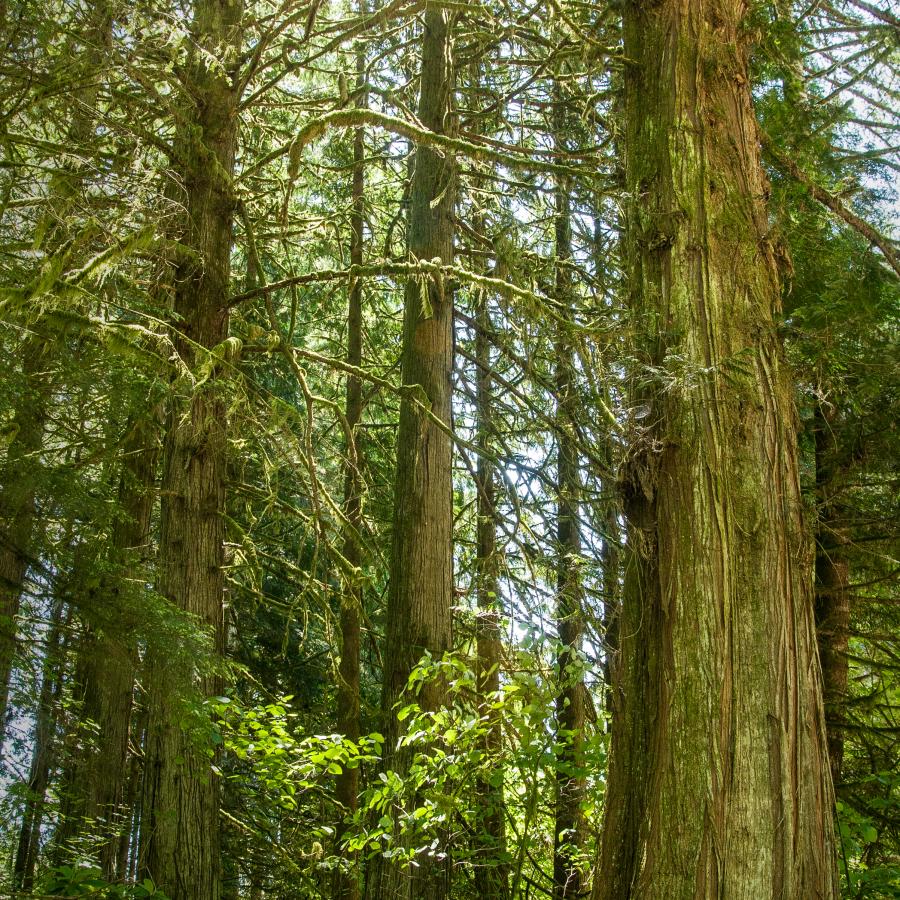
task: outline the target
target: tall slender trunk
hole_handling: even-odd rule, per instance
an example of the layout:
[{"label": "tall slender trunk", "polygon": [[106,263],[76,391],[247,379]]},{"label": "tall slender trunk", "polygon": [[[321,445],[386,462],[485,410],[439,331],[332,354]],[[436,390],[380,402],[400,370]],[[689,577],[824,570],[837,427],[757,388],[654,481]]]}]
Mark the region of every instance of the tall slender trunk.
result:
[{"label": "tall slender trunk", "polygon": [[[392,709],[406,687],[410,673],[426,651],[438,660],[451,646],[452,566],[451,398],[453,354],[453,302],[449,284],[440,276],[408,278],[405,295],[402,366],[403,396],[401,402],[397,447],[392,553],[389,583],[382,705],[386,736],[385,764],[403,776],[409,764],[409,750],[395,751],[400,726]],[[456,167],[451,157],[420,145],[416,151],[410,198],[409,251],[411,259],[453,262],[453,219]],[[438,3],[427,3],[425,11],[418,117],[425,127],[440,133],[448,133],[453,79],[450,16]],[[423,853],[414,868],[378,856],[374,870],[375,898],[434,900],[447,896],[449,864]],[[436,709],[443,703],[445,688],[437,679],[425,685],[418,698],[425,709]]]},{"label": "tall slender trunk", "polygon": [[478,296],[475,337],[477,442],[479,453],[475,477],[477,495],[476,570],[477,623],[476,628],[476,682],[481,716],[489,716],[489,723],[482,740],[482,749],[491,769],[490,777],[479,779],[476,785],[479,815],[477,829],[474,878],[478,895],[489,900],[501,900],[508,896],[509,866],[499,859],[506,853],[506,838],[503,769],[495,765],[502,749],[502,720],[492,706],[499,696],[502,649],[500,626],[501,605],[498,555],[496,545],[497,524],[495,466],[491,456],[491,438],[493,426],[493,383],[490,350],[490,319],[487,290],[480,290]]},{"label": "tall slender trunk", "polygon": [[146,705],[140,703],[140,693],[136,691],[134,717],[132,732],[132,743],[135,750],[129,758],[124,805],[127,817],[118,848],[118,857],[116,865],[116,881],[136,881],[138,876],[140,855],[142,780],[143,769],[140,748],[144,747],[147,721],[147,712]]},{"label": "tall slender trunk", "polygon": [[13,884],[26,893],[32,889],[40,844],[40,835],[46,801],[46,793],[51,779],[58,750],[56,736],[60,708],[59,703],[62,684],[66,641],[65,637],[64,604],[62,600],[56,600],[52,609],[43,664],[41,688],[38,704],[27,794],[13,868]]},{"label": "tall slender trunk", "polygon": [[[604,483],[603,487],[604,493],[604,533],[602,538],[601,557],[602,574],[601,579],[603,600],[602,613],[603,645],[604,708],[607,713],[611,713],[612,706],[613,676],[619,641],[620,569],[620,529],[616,485]],[[607,456],[609,468],[613,472],[614,460],[611,451]]]},{"label": "tall slender trunk", "polygon": [[[559,646],[557,657],[559,692],[556,703],[557,753],[553,872],[553,900],[582,896],[585,875],[577,858],[583,848],[586,828],[581,808],[586,784],[583,772],[583,753],[585,718],[585,690],[581,655],[584,625],[581,597],[579,503],[581,491],[578,453],[574,417],[577,403],[574,384],[574,354],[571,331],[574,326],[571,270],[572,242],[570,197],[571,183],[569,178],[558,175],[555,188],[555,295],[568,320],[558,323],[555,344],[555,378],[557,409],[556,611]],[[554,139],[557,150],[565,152],[567,120],[565,100],[558,82],[554,81]]]},{"label": "tall slender trunk", "polygon": [[797,464],[797,423],[775,324],[780,292],[764,201],[766,192],[750,95],[743,2],[735,0],[666,0],[652,5],[625,4],[627,245],[635,355],[646,367],[634,374],[634,402],[646,406],[622,477],[629,546],[620,629],[621,662],[614,700],[614,723],[604,836],[594,898],[832,898],[837,896],[829,776],[810,590],[812,557],[803,523]]},{"label": "tall slender trunk", "polygon": [[835,432],[833,411],[818,404],[814,422],[817,516],[815,573],[815,613],[819,654],[822,672],[828,747],[832,779],[836,788],[841,782],[842,775],[849,669],[848,657],[850,617],[850,571],[847,551],[849,540],[846,524],[842,519],[845,513],[836,497],[840,487],[839,447]]},{"label": "tall slender trunk", "polygon": [[13,423],[15,437],[10,443],[2,475],[3,483],[0,493],[0,760],[6,736],[10,683],[16,652],[17,619],[32,549],[32,534],[35,520],[36,472],[48,413],[49,381],[42,369],[49,358],[45,343],[35,337],[29,337],[24,344],[22,367],[25,386]]},{"label": "tall slender trunk", "polygon": [[[621,537],[619,491],[614,475],[618,466],[617,451],[613,430],[608,429],[603,442],[602,451],[606,472],[602,484],[601,516],[602,542],[600,555],[602,604],[602,639],[604,695],[603,704],[606,714],[611,713],[613,677],[618,645],[618,623],[621,589]],[[594,216],[592,249],[595,277],[599,277],[606,267],[603,257],[603,222],[599,213]],[[607,387],[602,398],[608,409],[614,407],[612,391]],[[624,181],[624,167],[619,174]],[[616,141],[616,154],[620,143]],[[606,727],[611,725],[607,718]],[[617,114],[621,119],[621,110]]]},{"label": "tall slender trunk", "polygon": [[[186,215],[184,242],[191,252],[183,256],[176,269],[174,309],[179,333],[176,343],[181,357],[192,369],[227,338],[230,259],[235,202],[232,183],[238,135],[238,89],[236,85],[243,11],[241,0],[196,0],[191,31],[195,50],[185,69],[186,115],[193,115],[193,123],[184,127],[178,142]],[[199,737],[182,727],[184,694],[192,690],[199,701],[221,692],[219,676],[198,670],[183,652],[166,653],[154,644],[148,668],[148,720],[142,807],[142,868],[172,900],[218,900],[221,892],[219,841],[219,784]],[[170,403],[163,452],[158,592],[176,609],[195,618],[211,634],[213,655],[222,653],[224,638],[224,517],[226,458],[226,405],[216,372],[189,396],[175,396]]]},{"label": "tall slender trunk", "polygon": [[157,458],[158,424],[151,411],[150,417],[134,420],[123,446],[122,472],[118,492],[118,504],[104,576],[87,609],[88,629],[79,656],[80,684],[82,695],[79,719],[85,732],[77,743],[60,792],[64,804],[56,839],[61,849],[73,841],[89,843],[107,879],[115,880],[119,856],[119,844],[130,824],[130,813],[124,805],[128,768],[128,751],[137,660],[135,608],[139,601],[130,585],[142,583],[139,566],[149,541]]},{"label": "tall slender trunk", "polygon": [[[360,641],[363,594],[360,580],[355,578],[345,588],[341,598],[340,620],[341,648],[337,702],[337,725],[340,733],[353,742],[360,737]],[[344,506],[346,525],[343,553],[348,563],[357,572],[362,564],[361,546],[363,485],[360,454],[356,431],[362,415],[362,380],[351,373],[347,378],[345,412],[349,433],[345,471]],[[365,186],[365,131],[361,126],[354,131],[353,155],[350,266],[362,266],[364,258]],[[363,311],[362,279],[357,278],[351,283],[348,301],[348,340],[347,363],[359,369],[362,365]],[[343,821],[358,810],[359,768],[344,768],[336,780],[335,794],[341,810],[341,819],[336,830],[338,845],[344,833]],[[349,872],[341,869],[336,872],[333,895],[337,900],[358,900],[359,883],[355,856]],[[367,106],[365,51],[361,43],[356,50],[356,104],[360,109]]]}]

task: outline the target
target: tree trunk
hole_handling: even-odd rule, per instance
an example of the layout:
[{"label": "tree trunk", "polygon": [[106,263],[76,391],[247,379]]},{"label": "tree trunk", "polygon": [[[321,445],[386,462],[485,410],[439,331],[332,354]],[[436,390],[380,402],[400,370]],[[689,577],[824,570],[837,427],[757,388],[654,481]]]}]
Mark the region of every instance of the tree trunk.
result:
[{"label": "tree trunk", "polygon": [[[605,533],[602,540],[601,556],[603,607],[602,617],[603,647],[604,711],[611,715],[614,679],[619,639],[618,633],[619,627],[620,578],[619,525],[617,503],[614,495],[603,498],[606,505],[604,520]],[[611,492],[616,489],[609,487]]]},{"label": "tree trunk", "polygon": [[[581,808],[586,784],[583,772],[583,752],[585,717],[585,691],[581,653],[584,625],[581,603],[579,500],[581,491],[577,442],[574,419],[577,402],[574,387],[574,355],[571,330],[575,322],[567,321],[557,324],[555,351],[557,406],[556,612],[558,637],[557,670],[559,689],[556,705],[557,746],[553,873],[553,900],[582,896],[585,875],[577,858],[583,848],[585,837],[585,824]],[[572,252],[570,178],[558,175],[555,190],[555,292],[557,301],[567,313],[572,308],[572,282],[569,268]],[[567,121],[565,102],[559,82],[554,81],[554,137],[557,150],[565,153]]]},{"label": "tree trunk", "polygon": [[[401,401],[397,448],[392,553],[389,583],[382,705],[386,736],[385,765],[404,776],[409,763],[409,751],[395,752],[400,727],[392,709],[406,687],[410,673],[426,651],[438,660],[451,646],[452,565],[451,400],[453,353],[453,305],[450,287],[440,276],[410,277],[406,287],[401,380],[406,389]],[[453,211],[455,199],[455,165],[451,157],[419,145],[411,184],[409,246],[410,259],[453,262]],[[426,4],[418,117],[426,128],[447,134],[452,84],[450,15],[436,3]],[[413,870],[378,856],[375,868],[375,898],[434,900],[446,896],[449,865],[423,853]],[[425,685],[418,698],[424,709],[435,709],[443,703],[445,689],[438,679]]]},{"label": "tree trunk", "polygon": [[[359,574],[346,585],[342,595],[340,615],[341,651],[337,700],[337,725],[341,734],[351,741],[358,741],[360,734],[360,641],[363,594]],[[351,374],[347,376],[345,414],[349,433],[345,471],[344,505],[345,525],[344,557],[356,574],[362,564],[361,546],[363,482],[357,432],[363,409],[362,380]],[[351,266],[362,266],[364,258],[365,188],[365,130],[360,127],[354,130],[350,260]],[[356,368],[362,367],[363,303],[362,278],[351,282],[348,301],[348,342],[347,363]],[[338,847],[345,831],[343,822],[358,811],[359,769],[345,767],[336,779],[335,793],[342,816],[335,833]],[[336,900],[359,900],[359,884],[355,854],[348,871],[340,869],[336,872],[333,893]],[[356,89],[360,92],[356,100],[357,108],[367,107],[365,53],[361,43],[356,52]]]},{"label": "tree trunk", "polygon": [[[182,359],[193,370],[207,358],[204,352],[221,344],[228,336],[228,308],[234,198],[232,180],[237,142],[239,96],[235,81],[241,43],[242,4],[237,0],[196,0],[191,34],[198,50],[187,63],[185,91],[194,120],[179,136],[186,215],[184,242],[192,251],[181,258],[176,269],[174,310],[179,331],[177,346]],[[192,692],[197,702],[221,692],[220,679],[205,666],[199,672],[181,647],[168,652],[158,645],[152,647],[148,670],[148,720],[142,807],[142,868],[172,900],[218,900],[221,890],[218,811],[220,789],[201,738],[182,725],[184,694]],[[224,637],[224,516],[226,459],[226,404],[215,372],[189,396],[172,398],[163,450],[158,592],[178,611],[189,614],[210,632],[214,655],[222,652]]]},{"label": "tree trunk", "polygon": [[[500,668],[502,653],[500,625],[501,605],[496,533],[497,524],[495,470],[490,443],[493,426],[493,385],[489,338],[490,324],[487,291],[481,290],[478,295],[475,357],[476,361],[476,401],[478,458],[476,472],[477,510],[476,555],[476,591],[478,607],[476,633],[476,682],[481,716],[489,716],[489,725],[483,737],[482,748],[491,770],[491,775],[477,781],[478,812],[474,878],[478,895],[486,900],[501,900],[508,896],[508,866],[500,860],[506,852],[505,813],[503,771],[496,763],[502,751],[502,720],[491,707],[500,695]],[[476,231],[483,231],[478,222]]]},{"label": "tree trunk", "polygon": [[85,731],[75,748],[60,791],[64,806],[56,839],[61,847],[84,838],[94,850],[106,879],[116,880],[120,845],[130,825],[130,812],[124,804],[128,769],[128,751],[137,660],[135,608],[139,601],[130,585],[142,583],[140,561],[145,556],[149,538],[157,458],[158,423],[152,418],[138,419],[130,429],[123,447],[123,466],[118,495],[118,508],[104,577],[88,608],[88,629],[80,654],[82,700],[79,719]]},{"label": "tree trunk", "polygon": [[30,336],[23,346],[22,370],[25,387],[13,424],[15,437],[10,443],[3,472],[3,488],[0,494],[0,760],[5,742],[11,677],[16,655],[17,618],[32,549],[32,536],[35,514],[35,490],[38,455],[42,446],[50,391],[49,382],[42,370],[48,354],[45,342]]},{"label": "tree trunk", "polygon": [[627,245],[636,358],[646,367],[634,374],[634,403],[647,406],[622,475],[629,548],[620,629],[621,662],[614,700],[614,727],[604,838],[594,898],[835,898],[837,891],[831,812],[832,802],[810,591],[812,556],[804,531],[796,456],[796,418],[774,321],[779,309],[779,285],[764,202],[766,191],[749,88],[742,1],[664,0],[652,5],[630,2],[625,5]]},{"label": "tree trunk", "polygon": [[847,551],[849,540],[843,510],[835,498],[839,485],[835,483],[840,471],[839,450],[834,428],[833,413],[819,404],[816,409],[814,428],[815,440],[817,519],[815,574],[815,613],[819,654],[822,672],[828,748],[832,778],[835,788],[841,783],[843,761],[849,669],[848,659],[850,616],[850,575]]},{"label": "tree trunk", "polygon": [[[617,448],[612,430],[608,429],[602,449],[606,472],[602,485],[602,542],[600,558],[601,568],[602,612],[602,644],[603,660],[602,669],[604,685],[603,708],[607,714],[611,714],[613,678],[618,645],[618,621],[620,601],[621,561],[621,538],[619,493],[614,474],[617,466]],[[598,213],[594,219],[594,231],[592,247],[596,277],[604,270],[602,220]],[[603,401],[610,410],[613,406],[611,390],[606,390]],[[611,721],[607,718],[606,725],[608,730]],[[624,181],[624,167],[620,174]]]},{"label": "tree trunk", "polygon": [[[133,744],[137,751],[130,756],[127,776],[124,807],[131,813],[119,844],[119,852],[116,872],[116,881],[136,881],[139,875],[141,858],[143,763],[144,753],[140,752],[146,745],[146,736],[148,713],[146,702],[141,702],[141,693],[139,689],[134,693],[135,703],[133,727]],[[140,686],[140,679],[135,688]]]},{"label": "tree trunk", "polygon": [[59,716],[59,702],[62,685],[66,640],[64,636],[70,612],[66,616],[67,622],[63,622],[63,602],[56,599],[52,610],[43,665],[41,688],[37,711],[27,794],[13,868],[13,884],[26,893],[32,890],[39,849],[46,795],[53,771],[57,754],[57,727]]}]

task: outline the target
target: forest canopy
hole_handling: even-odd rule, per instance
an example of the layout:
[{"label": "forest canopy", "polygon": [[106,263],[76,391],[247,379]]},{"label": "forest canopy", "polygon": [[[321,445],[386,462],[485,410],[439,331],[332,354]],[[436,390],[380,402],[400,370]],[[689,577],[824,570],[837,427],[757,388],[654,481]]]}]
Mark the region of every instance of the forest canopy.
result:
[{"label": "forest canopy", "polygon": [[898,236],[900,18],[872,0],[609,0],[445,0],[0,0],[0,896],[194,900],[465,900],[900,897],[900,242]]}]

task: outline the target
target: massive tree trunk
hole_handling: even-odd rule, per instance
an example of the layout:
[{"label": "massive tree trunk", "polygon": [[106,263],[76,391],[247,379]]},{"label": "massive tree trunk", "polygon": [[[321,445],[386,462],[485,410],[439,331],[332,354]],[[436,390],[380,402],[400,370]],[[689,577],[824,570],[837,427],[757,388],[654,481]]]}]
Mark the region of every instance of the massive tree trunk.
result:
[{"label": "massive tree trunk", "polygon": [[[584,625],[581,603],[579,500],[581,490],[577,442],[574,419],[577,403],[574,382],[573,320],[558,322],[555,349],[557,407],[556,612],[558,637],[557,668],[559,691],[556,702],[557,758],[554,839],[553,900],[580,897],[583,891],[584,874],[578,859],[585,840],[585,823],[581,808],[584,795],[583,752],[585,717],[585,690],[581,655]],[[572,250],[570,179],[558,175],[555,190],[555,295],[564,315],[572,316],[572,278],[570,269]],[[555,145],[559,152],[567,151],[565,137],[568,124],[564,97],[558,79],[554,84],[554,117]]]},{"label": "massive tree trunk", "polygon": [[831,814],[832,801],[810,591],[812,556],[802,520],[796,456],[796,420],[776,329],[780,290],[764,202],[766,194],[748,82],[743,1],[664,0],[652,5],[630,2],[625,5],[627,241],[635,354],[645,367],[634,373],[634,404],[645,405],[622,477],[629,531],[606,821],[595,898],[834,898],[837,894]]},{"label": "massive tree trunk", "polygon": [[128,770],[128,751],[137,660],[136,617],[138,599],[132,586],[143,583],[139,563],[146,554],[149,537],[157,457],[158,424],[153,413],[132,423],[124,443],[117,511],[103,577],[98,590],[91,595],[86,613],[88,627],[79,655],[79,686],[82,695],[79,716],[83,731],[75,747],[60,792],[62,800],[61,822],[56,839],[61,848],[76,841],[94,852],[107,879],[115,881],[118,865],[120,840],[125,840],[130,824],[130,812],[124,804]]},{"label": "massive tree trunk", "polygon": [[820,404],[816,410],[814,425],[817,515],[815,572],[815,611],[818,646],[822,672],[829,758],[833,782],[836,788],[841,782],[842,776],[849,668],[848,658],[850,617],[850,574],[847,550],[849,542],[845,513],[839,501],[841,465],[832,409],[826,409]]},{"label": "massive tree trunk", "polygon": [[[237,0],[196,0],[191,31],[197,49],[187,64],[185,113],[193,120],[183,127],[178,142],[186,217],[183,241],[189,249],[176,266],[174,310],[179,354],[193,371],[207,358],[204,352],[221,344],[228,336],[228,306],[234,199],[232,181],[236,151],[239,101],[236,77],[241,39],[242,4]],[[148,720],[142,812],[142,868],[172,900],[217,900],[221,891],[219,848],[219,785],[198,729],[184,728],[183,692],[192,689],[198,702],[220,692],[220,679],[206,668],[199,672],[183,650],[152,645],[148,676]],[[158,591],[177,611],[188,614],[210,632],[214,656],[224,648],[224,517],[226,461],[226,405],[215,371],[188,396],[175,396],[170,404],[163,450]]]},{"label": "massive tree trunk", "polygon": [[[453,357],[453,304],[449,284],[439,276],[409,279],[406,286],[402,362],[403,394],[397,442],[397,461],[382,703],[386,735],[386,765],[403,776],[409,763],[408,752],[394,752],[401,727],[391,709],[407,685],[410,673],[426,651],[438,660],[451,646],[452,573],[451,384]],[[455,166],[451,157],[419,145],[411,185],[409,232],[410,259],[453,262],[453,212],[455,197]],[[436,3],[426,4],[418,117],[425,127],[440,133],[448,132],[452,81],[450,15]],[[375,874],[375,898],[429,900],[446,896],[448,865],[424,853],[412,869],[379,857]],[[444,689],[439,679],[425,684],[418,699],[425,709],[435,709],[443,703]]]},{"label": "massive tree trunk", "polygon": [[[343,553],[354,574],[342,593],[340,615],[341,647],[337,701],[337,728],[350,741],[358,741],[360,734],[360,642],[363,595],[359,569],[362,563],[361,547],[363,482],[357,430],[363,411],[362,379],[351,373],[347,378],[345,412],[349,433],[344,476],[345,482],[344,492],[345,536]],[[353,151],[350,262],[352,266],[362,266],[364,257],[365,191],[365,130],[359,126],[354,133]],[[348,304],[348,340],[347,363],[359,369],[362,364],[363,317],[362,278],[356,278],[350,286]],[[338,845],[344,833],[343,821],[358,811],[359,769],[345,767],[336,780],[335,795],[340,807],[342,819],[335,831]],[[336,900],[357,900],[360,892],[354,855],[350,871],[336,871],[333,894]],[[361,44],[356,53],[356,107],[365,108],[368,101],[365,89],[365,54]]]}]

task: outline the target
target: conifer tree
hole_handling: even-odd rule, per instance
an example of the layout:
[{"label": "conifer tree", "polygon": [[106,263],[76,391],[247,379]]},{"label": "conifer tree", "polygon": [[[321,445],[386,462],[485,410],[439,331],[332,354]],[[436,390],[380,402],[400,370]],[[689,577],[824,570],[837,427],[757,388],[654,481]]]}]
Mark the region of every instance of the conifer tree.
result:
[{"label": "conifer tree", "polygon": [[[226,344],[229,334],[230,265],[235,200],[232,183],[238,137],[239,74],[243,5],[235,0],[196,0],[191,25],[191,49],[184,73],[184,121],[180,126],[174,151],[184,192],[184,250],[175,271],[176,349],[190,372],[209,372],[186,392],[183,386],[170,401],[162,452],[161,505],[158,590],[163,597],[208,632],[214,656],[224,650],[224,582],[226,407],[215,369],[210,369],[210,352]],[[219,846],[219,782],[211,766],[201,731],[202,709],[183,709],[184,700],[197,704],[221,692],[219,675],[209,671],[194,673],[195,659],[167,657],[158,646],[148,664],[148,715],[142,807],[142,869],[174,900],[218,900],[221,894]]]},{"label": "conifer tree", "polygon": [[[402,370],[404,393],[401,399],[395,487],[392,549],[388,600],[382,711],[385,720],[386,766],[405,776],[410,752],[395,751],[400,732],[394,706],[401,697],[414,667],[426,652],[438,661],[451,647],[451,608],[453,600],[451,443],[451,374],[453,366],[453,297],[450,281],[439,274],[408,278],[405,295]],[[456,172],[452,156],[421,145],[417,147],[410,189],[408,252],[411,262],[437,260],[448,264],[453,262],[454,229],[452,215],[456,197]],[[454,135],[452,15],[435,3],[427,3],[423,23],[418,119],[433,133]],[[448,867],[435,856],[422,855],[413,871],[395,861],[379,861],[375,874],[375,891],[381,895],[436,900],[447,895]],[[420,702],[425,709],[436,710],[443,701],[444,686],[439,678],[423,686]]]}]

